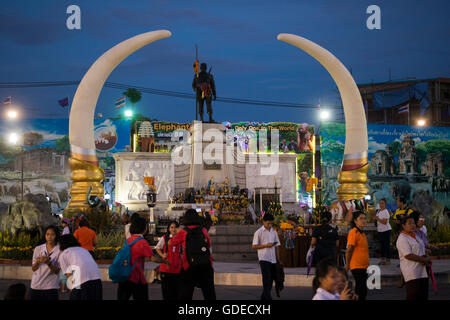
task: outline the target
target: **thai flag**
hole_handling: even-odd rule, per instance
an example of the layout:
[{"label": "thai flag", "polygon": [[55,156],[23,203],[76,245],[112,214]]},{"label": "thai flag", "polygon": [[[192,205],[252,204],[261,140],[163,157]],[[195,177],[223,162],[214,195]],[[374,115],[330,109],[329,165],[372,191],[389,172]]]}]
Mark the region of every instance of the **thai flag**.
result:
[{"label": "thai flag", "polygon": [[59,100],[58,101],[59,105],[64,108],[65,107],[69,105],[69,99],[67,96],[66,98]]},{"label": "thai flag", "polygon": [[406,104],[401,106],[400,107],[398,110],[398,114],[406,113],[409,112],[409,103]]},{"label": "thai flag", "polygon": [[11,105],[12,101],[12,100],[11,96],[10,96],[6,98],[3,103],[2,106],[3,107],[10,105]]},{"label": "thai flag", "polygon": [[126,105],[126,97],[123,97],[115,101],[116,110],[117,109],[118,109]]}]

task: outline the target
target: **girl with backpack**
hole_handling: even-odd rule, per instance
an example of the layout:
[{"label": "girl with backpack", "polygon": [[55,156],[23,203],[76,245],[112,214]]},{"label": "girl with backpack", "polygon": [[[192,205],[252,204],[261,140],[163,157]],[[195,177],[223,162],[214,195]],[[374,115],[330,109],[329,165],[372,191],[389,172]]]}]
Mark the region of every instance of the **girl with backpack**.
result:
[{"label": "girl with backpack", "polygon": [[202,225],[202,222],[195,208],[187,210],[182,218],[182,224],[186,227],[178,232],[169,242],[169,250],[174,250],[174,247],[181,246],[182,254],[182,269],[180,274],[179,289],[179,298],[182,300],[192,300],[194,290],[195,286],[201,288],[205,300],[216,300],[216,296],[214,284],[214,278],[213,261],[211,253],[211,241],[207,231]]},{"label": "girl with backpack", "polygon": [[[132,296],[134,300],[148,300],[148,284],[145,275],[145,258],[149,258],[152,262],[164,262],[159,258],[153,256],[153,252],[149,244],[142,235],[147,233],[148,228],[146,220],[143,218],[138,216],[133,219],[130,228],[130,238],[126,240],[124,248],[128,245],[129,246],[130,258],[127,262],[127,267],[131,266],[131,271],[125,281],[119,281],[117,296],[117,300],[129,300]],[[109,270],[110,277],[115,283],[116,281],[115,277],[111,278],[113,268],[119,268],[124,264],[116,258]]]},{"label": "girl with backpack", "polygon": [[176,235],[180,224],[176,221],[171,221],[167,228],[167,232],[162,236],[155,248],[157,252],[163,259],[168,259],[170,266],[164,263],[160,265],[162,294],[164,300],[178,300],[178,288],[182,262],[181,261],[180,246],[173,246],[170,251],[169,248],[168,241]]}]

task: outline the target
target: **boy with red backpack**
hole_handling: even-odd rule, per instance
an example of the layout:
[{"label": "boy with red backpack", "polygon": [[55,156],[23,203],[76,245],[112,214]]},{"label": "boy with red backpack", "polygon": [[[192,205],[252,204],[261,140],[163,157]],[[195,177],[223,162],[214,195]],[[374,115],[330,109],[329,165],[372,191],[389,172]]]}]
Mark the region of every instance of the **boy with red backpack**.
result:
[{"label": "boy with red backpack", "polygon": [[197,287],[201,288],[205,300],[216,300],[216,296],[214,284],[214,280],[213,259],[211,253],[211,241],[207,231],[202,225],[202,222],[195,208],[187,210],[182,218],[182,222],[185,227],[178,232],[169,242],[169,250],[174,250],[174,247],[181,245],[182,255],[182,267],[179,284],[179,300],[192,300],[194,288]]}]

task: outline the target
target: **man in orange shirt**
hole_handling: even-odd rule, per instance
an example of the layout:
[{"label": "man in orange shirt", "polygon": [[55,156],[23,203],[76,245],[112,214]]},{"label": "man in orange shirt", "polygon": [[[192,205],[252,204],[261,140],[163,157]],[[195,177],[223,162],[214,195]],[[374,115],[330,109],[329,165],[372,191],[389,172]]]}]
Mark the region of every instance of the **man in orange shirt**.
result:
[{"label": "man in orange shirt", "polygon": [[82,219],[79,224],[79,228],[75,231],[74,236],[78,241],[80,243],[81,247],[89,251],[93,257],[94,246],[98,245],[97,244],[97,239],[95,231],[89,228],[89,224],[87,220],[88,219]]}]

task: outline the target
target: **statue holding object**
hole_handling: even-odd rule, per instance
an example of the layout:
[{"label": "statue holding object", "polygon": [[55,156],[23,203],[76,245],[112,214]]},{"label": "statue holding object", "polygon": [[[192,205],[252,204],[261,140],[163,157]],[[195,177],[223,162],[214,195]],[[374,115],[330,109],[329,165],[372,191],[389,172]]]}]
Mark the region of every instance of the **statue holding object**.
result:
[{"label": "statue holding object", "polygon": [[212,118],[212,98],[216,101],[216,90],[215,85],[214,78],[211,73],[211,69],[207,73],[207,66],[205,62],[200,65],[200,72],[195,75],[192,83],[192,87],[195,92],[196,90],[196,99],[199,107],[199,111],[200,119],[203,123],[203,110],[204,104],[206,101],[207,108],[207,112],[209,116],[209,122],[214,124],[214,120]]}]

